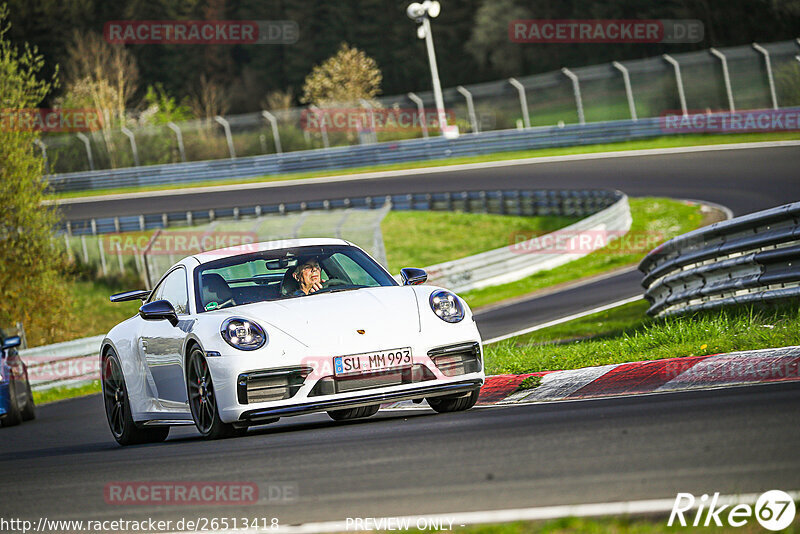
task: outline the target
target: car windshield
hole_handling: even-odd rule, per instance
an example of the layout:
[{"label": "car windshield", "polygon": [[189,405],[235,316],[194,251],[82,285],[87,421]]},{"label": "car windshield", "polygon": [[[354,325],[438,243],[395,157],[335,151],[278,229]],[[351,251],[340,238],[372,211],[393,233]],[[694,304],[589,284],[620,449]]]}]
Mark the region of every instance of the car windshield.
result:
[{"label": "car windshield", "polygon": [[229,257],[204,264],[194,269],[197,307],[200,312],[226,308],[259,302],[302,297],[337,291],[353,290],[368,287],[390,286],[398,284],[384,269],[357,247],[342,245],[328,246],[312,246],[266,251]]}]

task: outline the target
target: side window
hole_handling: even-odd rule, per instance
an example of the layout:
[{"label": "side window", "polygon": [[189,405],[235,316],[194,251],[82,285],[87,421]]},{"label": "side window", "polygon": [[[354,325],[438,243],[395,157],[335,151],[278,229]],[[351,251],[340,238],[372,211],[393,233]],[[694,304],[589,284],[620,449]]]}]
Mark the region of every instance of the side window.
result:
[{"label": "side window", "polygon": [[174,307],[178,315],[188,314],[188,296],[185,269],[179,267],[166,277],[158,290],[158,299],[168,300]]},{"label": "side window", "polygon": [[161,299],[160,295],[163,291],[164,285],[163,281],[157,285],[151,292],[146,302],[149,303]]},{"label": "side window", "polygon": [[351,258],[345,254],[337,253],[332,256],[332,259],[335,259],[353,284],[372,286],[377,284],[376,280],[365,271],[364,268],[359,265]]}]

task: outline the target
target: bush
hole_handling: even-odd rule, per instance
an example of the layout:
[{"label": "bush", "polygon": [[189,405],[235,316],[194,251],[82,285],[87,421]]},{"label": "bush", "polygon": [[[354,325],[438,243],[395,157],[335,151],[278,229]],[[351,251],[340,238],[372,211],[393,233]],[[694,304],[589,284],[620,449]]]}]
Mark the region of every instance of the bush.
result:
[{"label": "bush", "polygon": [[[70,312],[65,281],[65,258],[52,240],[57,215],[55,210],[41,206],[47,185],[43,178],[44,162],[34,144],[39,132],[8,127],[0,128],[0,202],[4,209],[0,213],[0,324],[24,323],[31,345],[46,342],[59,337]],[[6,37],[9,27],[6,22],[8,11],[6,5],[0,5],[0,100],[6,110],[36,108],[56,81],[55,77],[49,82],[40,80],[36,77],[44,63],[43,58],[26,45],[19,51]]]}]

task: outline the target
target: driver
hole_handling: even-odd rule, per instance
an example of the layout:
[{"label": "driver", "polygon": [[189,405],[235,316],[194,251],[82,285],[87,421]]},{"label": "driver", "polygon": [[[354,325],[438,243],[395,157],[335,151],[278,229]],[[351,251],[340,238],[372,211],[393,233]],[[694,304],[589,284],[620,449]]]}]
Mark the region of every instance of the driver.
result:
[{"label": "driver", "polygon": [[295,291],[294,296],[306,295],[322,289],[321,268],[317,257],[311,257],[298,264],[292,275],[299,285],[299,289]]}]

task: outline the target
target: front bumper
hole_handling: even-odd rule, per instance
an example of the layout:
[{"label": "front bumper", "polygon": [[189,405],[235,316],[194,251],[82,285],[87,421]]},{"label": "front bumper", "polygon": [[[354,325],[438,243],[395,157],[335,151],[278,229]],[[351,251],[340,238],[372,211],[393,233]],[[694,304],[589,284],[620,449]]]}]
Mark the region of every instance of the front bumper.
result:
[{"label": "front bumper", "polygon": [[481,377],[472,379],[441,383],[425,384],[419,387],[397,391],[369,392],[346,398],[335,398],[311,402],[251,410],[243,412],[240,416],[239,421],[256,424],[260,421],[280,417],[301,415],[331,410],[345,409],[371,405],[430,397],[471,392],[482,385],[484,381]]},{"label": "front bumper", "polygon": [[[230,356],[222,355],[206,358],[212,374],[221,421],[228,423],[251,423],[276,417],[302,414],[435,396],[466,393],[480,387],[484,381],[481,340],[476,329],[466,334],[442,336],[437,339],[419,339],[412,343],[413,367],[400,374],[373,381],[369,376],[355,376],[354,380],[334,378],[332,368],[333,356],[311,357],[312,352],[284,353],[279,358],[254,354]],[[462,365],[447,351],[441,352],[441,348],[466,345],[475,348],[478,360],[476,365]],[[401,341],[391,340],[380,345],[402,347]],[[367,352],[358,348],[347,352],[343,350],[334,352],[341,354]],[[264,365],[270,361],[280,360],[280,365]]]}]

